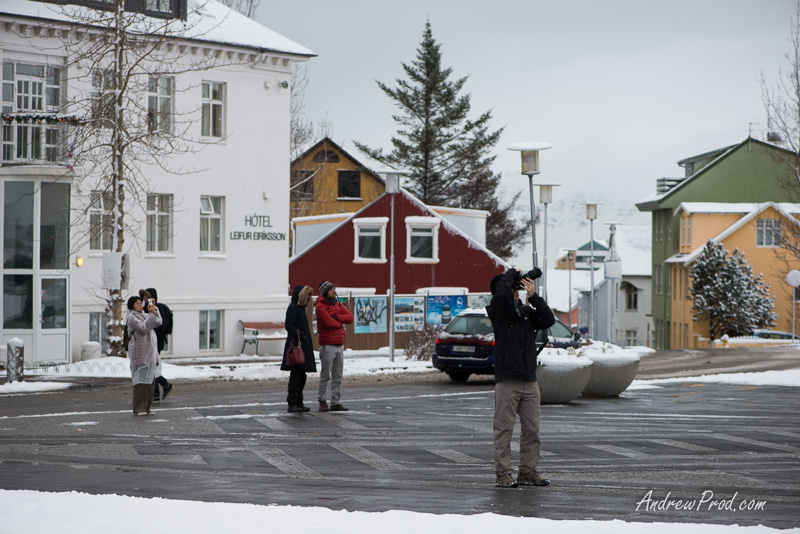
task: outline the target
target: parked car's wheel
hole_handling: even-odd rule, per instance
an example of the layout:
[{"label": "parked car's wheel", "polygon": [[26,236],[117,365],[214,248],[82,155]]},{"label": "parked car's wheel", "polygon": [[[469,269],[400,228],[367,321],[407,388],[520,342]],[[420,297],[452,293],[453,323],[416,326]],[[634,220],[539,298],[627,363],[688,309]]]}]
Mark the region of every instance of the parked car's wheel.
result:
[{"label": "parked car's wheel", "polygon": [[453,382],[459,383],[463,383],[467,382],[469,377],[471,373],[464,371],[447,371],[448,375]]}]

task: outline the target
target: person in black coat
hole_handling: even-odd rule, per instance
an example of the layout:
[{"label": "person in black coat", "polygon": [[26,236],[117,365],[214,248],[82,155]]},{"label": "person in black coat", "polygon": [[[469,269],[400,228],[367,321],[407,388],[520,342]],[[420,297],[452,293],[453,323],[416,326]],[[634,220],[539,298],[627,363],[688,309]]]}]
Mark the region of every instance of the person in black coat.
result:
[{"label": "person in black coat", "polygon": [[[158,294],[156,288],[149,288],[144,291],[154,300],[162,318],[162,324],[154,330],[157,338],[157,349],[160,355],[165,346],[167,336],[172,334],[173,328],[173,314],[168,306],[158,301]],[[158,373],[154,389],[154,401],[159,401],[166,398],[173,388],[173,386],[162,374]],[[163,387],[163,394],[159,391]]]},{"label": "person in black coat", "polygon": [[[555,323],[555,318],[545,300],[535,293],[535,285],[533,279],[526,277],[517,269],[509,269],[506,273],[496,276],[490,283],[492,298],[487,310],[495,335],[494,365],[495,373],[494,455],[496,485],[500,487],[515,487],[520,484],[543,486],[549,484],[548,480],[540,476],[536,469],[540,457],[539,421],[541,413],[539,388],[536,379],[537,355],[536,339],[537,331],[549,328]],[[517,415],[521,423],[519,472],[516,483],[512,477],[510,445]],[[521,300],[518,291],[527,295],[527,305]]]},{"label": "person in black coat", "polygon": [[[281,370],[290,371],[287,400],[288,406],[288,412],[306,412],[311,410],[303,404],[303,391],[307,378],[306,372],[317,372],[314,356],[312,339],[305,308],[311,303],[313,291],[311,287],[298,285],[293,290],[291,301],[286,311],[285,326],[287,337],[284,348]],[[293,367],[287,365],[286,360],[289,348],[292,343],[297,343],[298,339],[305,355],[305,365]]]}]

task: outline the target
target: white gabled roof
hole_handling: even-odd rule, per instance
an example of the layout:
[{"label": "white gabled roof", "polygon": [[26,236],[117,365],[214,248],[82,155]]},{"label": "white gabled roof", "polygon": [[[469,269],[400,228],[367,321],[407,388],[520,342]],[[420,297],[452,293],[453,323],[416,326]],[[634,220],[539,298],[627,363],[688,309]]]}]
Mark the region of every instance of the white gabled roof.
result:
[{"label": "white gabled roof", "polygon": [[[719,214],[725,213],[728,214],[747,214],[759,208],[762,204],[756,203],[728,203],[706,202],[682,202],[674,211],[675,216],[681,211],[691,214],[694,213]],[[776,203],[775,205],[787,213],[800,213],[800,204],[788,203]]]},{"label": "white gabled roof", "polygon": [[[800,204],[794,204],[767,202],[759,204],[752,204],[756,207],[745,216],[736,221],[736,222],[711,239],[716,245],[734,233],[767,209],[772,207],[791,222],[800,227],[800,222],[792,215],[800,212]],[[687,266],[695,260],[703,251],[705,244],[704,244],[688,254],[676,254],[666,260],[665,263],[679,263]]]},{"label": "white gabled roof", "polygon": [[[187,39],[239,46],[257,50],[309,57],[315,55],[311,50],[264,26],[258,22],[245,16],[215,0],[187,0],[187,21],[174,20],[174,28],[177,32],[182,26],[185,30],[182,37]],[[64,22],[70,22],[71,18],[66,13],[71,11],[84,12],[90,8],[28,0],[1,0],[0,5],[0,14]]]},{"label": "white gabled roof", "polygon": [[[493,261],[507,269],[512,268],[511,264],[502,259],[476,241],[470,236],[455,226],[422,202],[405,189],[400,188],[400,194],[404,195],[411,202],[417,205],[425,212],[429,213],[431,217],[441,221],[441,226],[447,231],[453,234],[459,235],[465,239],[470,247],[480,250],[489,256]],[[289,263],[292,263],[310,251],[329,236],[340,229],[342,226],[352,222],[363,212],[389,193],[384,193],[345,220],[341,222],[323,235],[315,242],[298,254],[290,258]]]}]

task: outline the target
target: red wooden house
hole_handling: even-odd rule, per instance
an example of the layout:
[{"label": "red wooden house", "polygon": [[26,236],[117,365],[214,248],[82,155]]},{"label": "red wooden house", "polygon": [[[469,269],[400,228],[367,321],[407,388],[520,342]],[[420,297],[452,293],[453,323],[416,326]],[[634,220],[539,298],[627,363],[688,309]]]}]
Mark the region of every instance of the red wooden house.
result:
[{"label": "red wooden house", "polygon": [[390,244],[392,223],[394,227],[395,294],[414,294],[418,288],[433,287],[466,287],[471,292],[488,293],[491,278],[507,269],[511,266],[484,247],[486,212],[426,206],[409,193],[401,189],[395,196],[394,221],[391,221],[391,194],[384,194],[328,231],[305,249],[298,248],[298,253],[290,259],[289,268],[290,287],[301,284],[313,286],[316,295],[318,284],[327,279],[338,287],[361,288],[374,288],[377,294],[387,294],[390,281]]}]

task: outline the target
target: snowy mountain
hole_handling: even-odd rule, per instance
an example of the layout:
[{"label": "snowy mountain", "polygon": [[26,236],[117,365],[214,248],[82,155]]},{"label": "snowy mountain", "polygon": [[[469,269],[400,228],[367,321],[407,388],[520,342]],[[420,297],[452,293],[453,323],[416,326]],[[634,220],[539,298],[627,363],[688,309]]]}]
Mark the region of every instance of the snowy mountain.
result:
[{"label": "snowy mountain", "polygon": [[[549,268],[554,268],[560,251],[567,249],[580,247],[590,241],[590,225],[586,217],[586,209],[582,202],[586,202],[587,198],[573,197],[559,199],[547,206],[547,260]],[[618,223],[618,232],[624,232],[624,226],[637,226],[635,233],[645,240],[650,234],[651,214],[639,212],[633,203],[621,201],[617,203],[605,201],[596,208],[598,217],[594,222],[594,239],[609,242],[609,228],[607,223]],[[527,241],[516,247],[514,257],[509,261],[514,265],[527,269],[532,260],[530,237]],[[540,267],[544,260],[544,210],[542,204],[537,204],[536,234]],[[520,197],[515,210],[519,218],[528,217],[530,212],[529,197]],[[649,243],[637,246],[639,254],[649,257]]]}]

